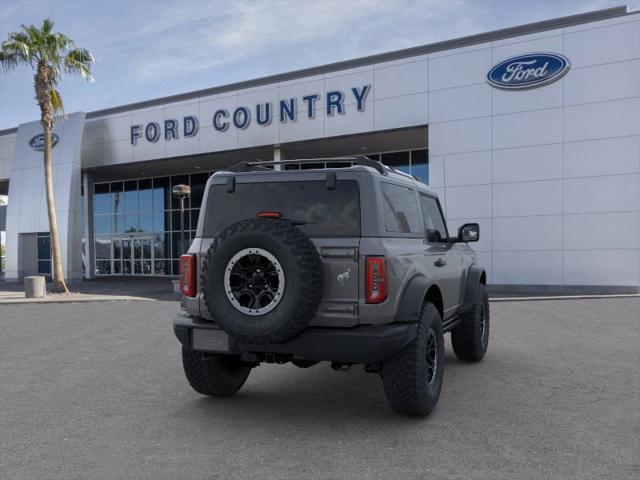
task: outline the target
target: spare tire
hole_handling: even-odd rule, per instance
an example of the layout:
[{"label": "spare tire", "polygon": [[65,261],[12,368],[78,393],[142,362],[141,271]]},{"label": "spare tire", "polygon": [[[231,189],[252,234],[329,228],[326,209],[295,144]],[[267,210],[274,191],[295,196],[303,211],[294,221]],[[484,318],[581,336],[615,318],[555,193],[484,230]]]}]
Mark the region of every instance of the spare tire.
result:
[{"label": "spare tire", "polygon": [[324,278],[322,262],[314,244],[302,231],[286,220],[261,218],[238,221],[227,228],[216,237],[205,255],[201,277],[202,291],[205,304],[210,315],[227,333],[238,340],[250,343],[273,343],[286,341],[297,335],[307,326],[318,310],[324,292]]}]

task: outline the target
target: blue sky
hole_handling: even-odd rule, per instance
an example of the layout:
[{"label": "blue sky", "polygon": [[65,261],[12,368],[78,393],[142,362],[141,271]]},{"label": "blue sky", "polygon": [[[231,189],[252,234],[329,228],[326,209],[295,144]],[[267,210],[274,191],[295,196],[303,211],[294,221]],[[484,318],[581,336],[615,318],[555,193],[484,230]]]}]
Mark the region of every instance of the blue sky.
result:
[{"label": "blue sky", "polygon": [[[60,88],[67,112],[94,110],[353,58],[375,53],[384,52],[536,21],[624,4],[623,0],[319,0],[200,1],[68,0],[31,1],[25,0],[3,0],[0,4],[0,38],[6,41],[7,34],[25,24],[38,23],[44,16],[52,16],[58,30],[74,38],[79,46],[89,49],[97,59],[94,69],[95,83],[87,83],[77,78],[66,78]],[[14,127],[20,123],[37,119],[39,115],[34,99],[32,73],[26,67],[10,73],[0,73],[0,129]],[[640,0],[630,0],[631,9],[640,8]]]}]

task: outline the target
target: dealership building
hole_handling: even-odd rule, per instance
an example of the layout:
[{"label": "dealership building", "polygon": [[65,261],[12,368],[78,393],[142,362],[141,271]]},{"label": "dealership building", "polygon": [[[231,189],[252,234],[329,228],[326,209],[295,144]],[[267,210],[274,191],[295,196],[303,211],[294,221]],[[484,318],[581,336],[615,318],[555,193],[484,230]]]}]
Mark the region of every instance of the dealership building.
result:
[{"label": "dealership building", "polygon": [[[208,175],[241,161],[365,155],[416,176],[439,194],[451,232],[464,222],[479,222],[482,238],[473,247],[494,288],[566,291],[638,292],[640,288],[640,13],[617,7],[312,68],[234,84],[85,113],[70,113],[56,124],[54,142],[54,186],[64,269],[68,277],[177,275],[181,249],[179,200],[170,195],[173,186],[186,183],[191,189],[183,219],[187,242],[194,234]],[[0,230],[6,231],[6,280],[51,271],[47,211],[44,191],[41,126],[36,121],[0,132],[0,195],[8,195],[8,204],[0,210]]]}]

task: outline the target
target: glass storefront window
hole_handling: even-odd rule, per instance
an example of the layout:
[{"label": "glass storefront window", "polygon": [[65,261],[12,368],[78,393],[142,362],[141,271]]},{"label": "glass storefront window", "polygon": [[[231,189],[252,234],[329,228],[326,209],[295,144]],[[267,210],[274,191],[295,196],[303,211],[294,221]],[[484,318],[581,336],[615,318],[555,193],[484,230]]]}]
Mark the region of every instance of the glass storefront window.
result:
[{"label": "glass storefront window", "polygon": [[137,180],[124,182],[124,197],[125,213],[130,213],[135,212],[136,214],[139,210],[139,203],[137,185]]},{"label": "glass storefront window", "polygon": [[124,214],[113,214],[111,219],[112,233],[123,233],[124,231]]},{"label": "glass storefront window", "polygon": [[190,211],[191,223],[191,228],[195,230],[197,227],[198,219],[200,211],[199,209],[194,209]]},{"label": "glass storefront window", "polygon": [[106,260],[97,260],[96,263],[96,274],[100,275],[101,274],[110,274],[111,272],[111,262],[110,260],[104,261]]},{"label": "glass storefront window", "polygon": [[[172,238],[171,253],[172,253],[171,257],[175,259],[179,259],[181,255],[187,249],[180,249],[180,231],[176,232],[173,232],[171,236]],[[186,244],[188,237],[188,231],[185,231],[184,239]]]},{"label": "glass storefront window", "polygon": [[139,227],[140,231],[145,232],[154,232],[153,228],[154,217],[152,213],[142,212],[139,217]]},{"label": "glass storefront window", "polygon": [[118,238],[114,239],[113,240],[113,257],[114,259],[118,259],[122,258],[122,240]]},{"label": "glass storefront window", "polygon": [[111,237],[95,237],[95,255],[96,259],[111,259]]},{"label": "glass storefront window", "polygon": [[139,224],[139,213],[128,213],[124,215],[124,233],[134,233],[140,231]]},{"label": "glass storefront window", "polygon": [[203,173],[201,174],[193,174],[190,176],[191,184],[191,208],[199,208],[201,205],[206,183],[209,177],[208,173]]},{"label": "glass storefront window", "polygon": [[410,155],[408,151],[402,152],[383,153],[381,156],[381,161],[385,164],[406,173],[410,173]]},{"label": "glass storefront window", "polygon": [[153,208],[156,212],[160,211],[160,212],[170,208],[170,201],[171,197],[170,190],[170,182],[168,177],[163,177],[159,178],[153,178]]},{"label": "glass storefront window", "polygon": [[155,232],[160,232],[169,230],[169,222],[168,213],[164,212],[160,213],[154,213],[153,218],[154,225],[153,228]]},{"label": "glass storefront window", "polygon": [[122,182],[112,182],[111,185],[111,213],[115,214],[124,213],[123,200],[123,186]]},{"label": "glass storefront window", "polygon": [[143,179],[138,181],[138,188],[139,212],[149,212],[153,211],[153,200],[152,179]]},{"label": "glass storefront window", "polygon": [[[107,275],[169,275],[178,273],[177,263],[181,252],[186,251],[194,237],[201,203],[209,172],[187,175],[172,176],[120,181],[98,184],[94,186],[94,203],[97,207],[94,212],[95,247],[96,257],[96,274]],[[184,225],[185,235],[184,245],[180,246],[180,221],[179,202],[172,197],[171,187],[182,183],[190,185],[192,190],[192,200],[185,202]],[[197,208],[190,208],[192,202]]]},{"label": "glass storefront window", "polygon": [[411,173],[427,185],[429,183],[428,172],[428,150],[415,150],[411,152]]},{"label": "glass storefront window", "polygon": [[156,275],[160,275],[164,274],[165,275],[169,275],[170,273],[170,264],[168,261],[162,260],[156,260],[154,263],[154,270]]},{"label": "glass storefront window", "polygon": [[94,226],[95,234],[98,235],[108,234],[111,233],[111,215],[94,215]]},{"label": "glass storefront window", "polygon": [[109,184],[96,184],[94,188],[93,209],[95,214],[110,214],[110,205]]},{"label": "glass storefront window", "polygon": [[[171,213],[172,221],[172,231],[181,231],[180,214],[180,210],[176,210]],[[190,230],[190,212],[187,210],[185,210],[184,215],[184,230],[186,231]]]},{"label": "glass storefront window", "polygon": [[163,259],[168,257],[168,247],[169,239],[168,234],[160,233],[154,234],[154,257],[157,259]]}]

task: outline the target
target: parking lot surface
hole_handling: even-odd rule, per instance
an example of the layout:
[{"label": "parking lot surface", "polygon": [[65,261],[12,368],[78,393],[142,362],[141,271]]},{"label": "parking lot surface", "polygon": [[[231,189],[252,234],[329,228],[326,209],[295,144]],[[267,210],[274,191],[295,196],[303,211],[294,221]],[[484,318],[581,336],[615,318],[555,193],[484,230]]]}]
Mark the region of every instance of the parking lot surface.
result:
[{"label": "parking lot surface", "polygon": [[245,386],[235,398],[221,400],[203,397],[190,390],[181,370],[178,344],[169,325],[178,304],[169,301],[0,306],[0,477],[8,479],[219,479],[242,478],[298,479],[437,479],[442,478],[477,479],[639,479],[640,473],[640,298],[492,303],[492,329],[488,356],[482,363],[471,365],[457,361],[448,347],[443,394],[432,416],[420,420],[398,417],[387,406],[379,378],[355,366],[350,372],[333,372],[326,363],[305,370],[290,366],[265,365],[254,370]]}]

